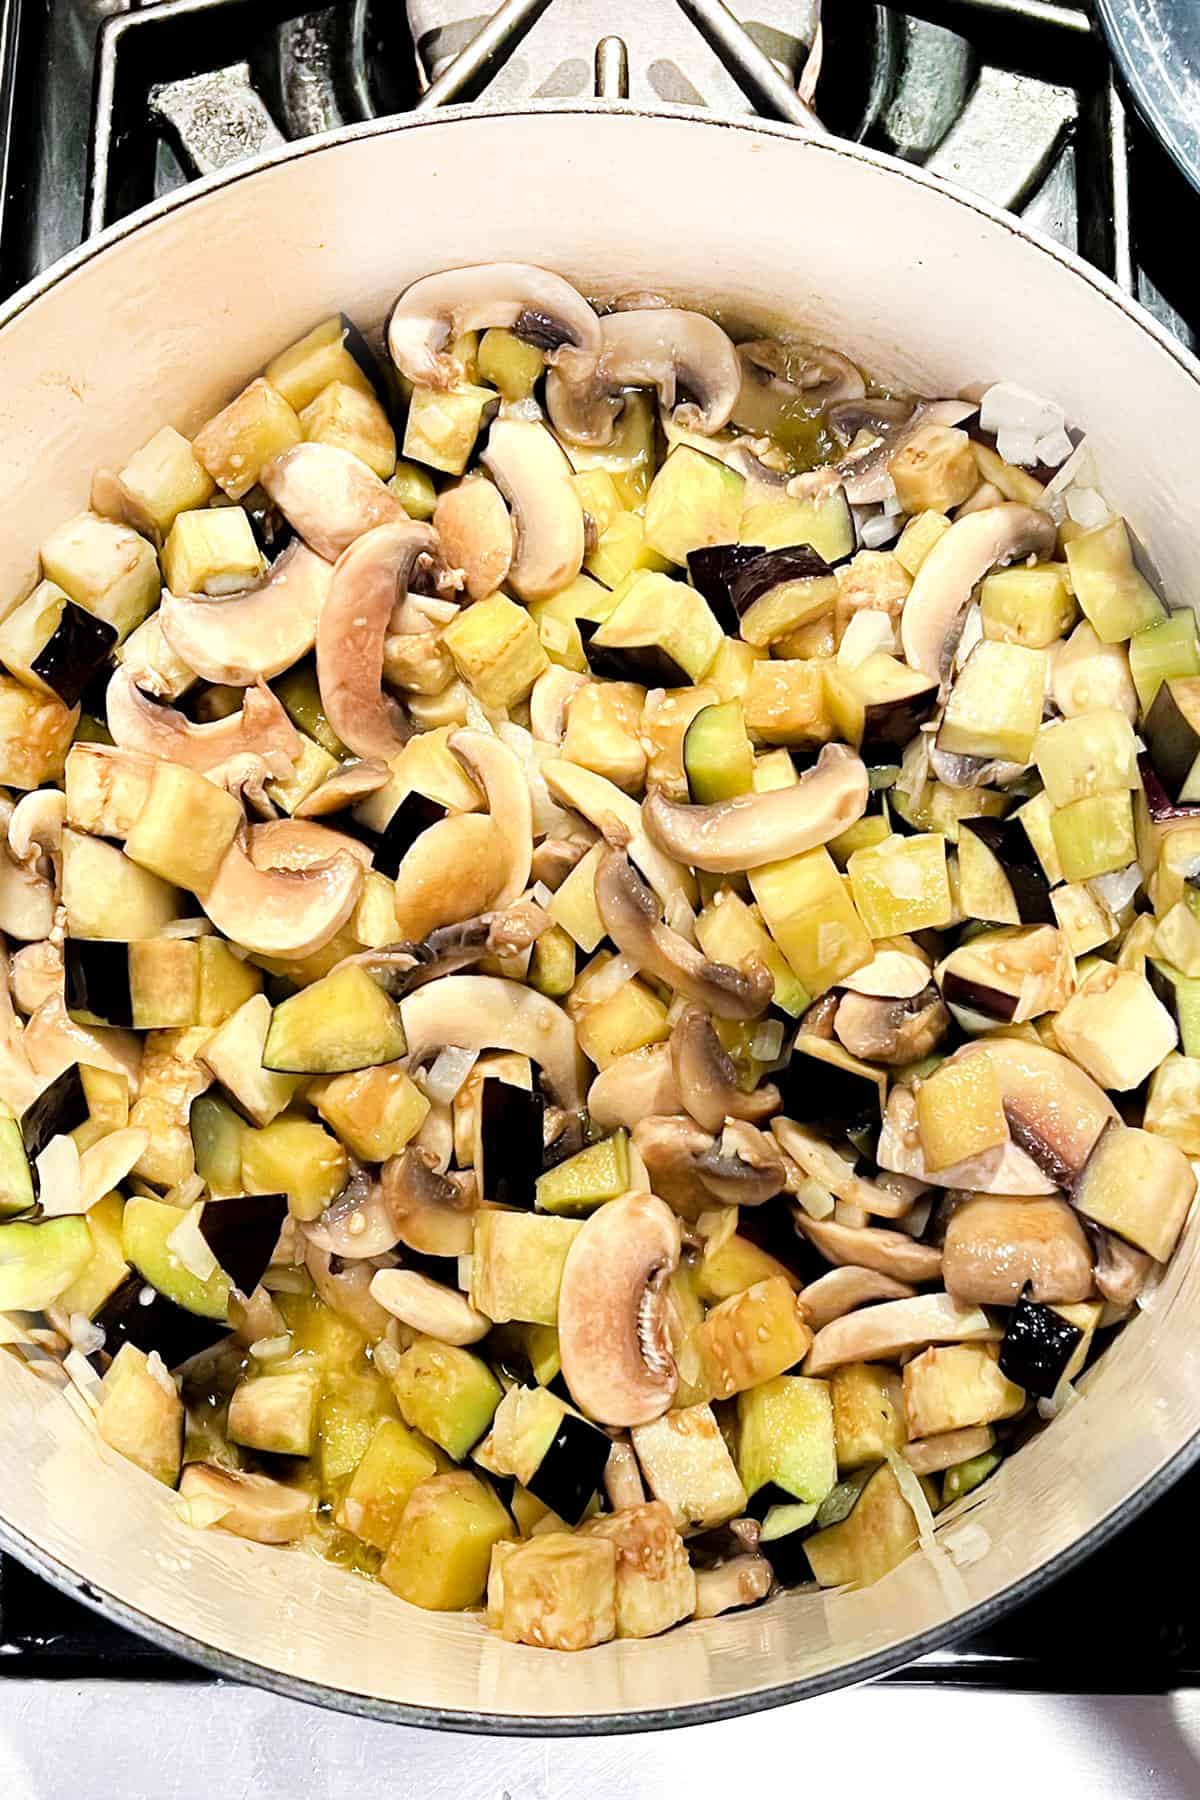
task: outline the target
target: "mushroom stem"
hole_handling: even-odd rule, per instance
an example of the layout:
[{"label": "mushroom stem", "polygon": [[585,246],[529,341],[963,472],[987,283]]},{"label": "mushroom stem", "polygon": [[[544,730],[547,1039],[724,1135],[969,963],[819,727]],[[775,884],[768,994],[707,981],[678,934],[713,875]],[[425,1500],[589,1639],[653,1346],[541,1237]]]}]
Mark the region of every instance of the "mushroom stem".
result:
[{"label": "mushroom stem", "polygon": [[195,724],[176,709],[144,695],[128,665],[120,665],[111,676],[107,690],[107,724],[116,745],[171,761],[205,774],[241,754],[283,759],[287,772],[300,754],[302,740],[274,695],[262,684],[247,688],[241,711],[209,724]]},{"label": "mushroom stem", "polygon": [[582,1109],[583,1066],[571,1019],[549,998],[518,983],[497,977],[454,975],[416,990],[401,1001],[401,1013],[408,1046],[408,1061],[413,1068],[449,1044],[468,1050],[505,1049],[526,1055],[539,1064],[557,1103],[569,1112]]},{"label": "mushroom stem", "polygon": [[495,735],[472,729],[454,732],[447,741],[450,749],[486,796],[491,821],[504,848],[507,867],[503,881],[488,903],[494,908],[506,907],[525,891],[529,884],[533,841],[532,802],[528,783],[517,754]]},{"label": "mushroom stem", "polygon": [[262,583],[243,592],[219,598],[163,592],[160,618],[163,633],[172,650],[202,679],[223,684],[249,686],[260,679],[271,680],[311,651],[315,641],[318,618],[329,592],[332,567],[297,538],[276,560]]},{"label": "mushroom stem", "polygon": [[848,829],[865,811],[869,795],[867,768],[857,755],[842,745],[827,745],[814,766],[790,787],[764,792],[750,793],[702,806],[671,802],[661,790],[650,793],[642,808],[645,827],[652,840],[671,857],[694,868],[716,873],[742,872],[813,849]]},{"label": "mushroom stem", "polygon": [[714,1134],[720,1131],[727,1117],[761,1124],[780,1108],[781,1100],[778,1088],[770,1083],[747,1094],[737,1084],[734,1064],[721,1044],[706,1014],[697,1006],[689,1006],[676,1023],[669,1044],[676,1085],[686,1110],[704,1129]]},{"label": "mushroom stem", "polygon": [[411,734],[399,705],[382,691],[384,643],[395,604],[404,598],[418,557],[435,552],[437,540],[430,527],[407,519],[402,523],[378,526],[355,541],[338,559],[316,632],[317,670],[323,708],[335,733],[359,757],[387,760],[398,753]]}]

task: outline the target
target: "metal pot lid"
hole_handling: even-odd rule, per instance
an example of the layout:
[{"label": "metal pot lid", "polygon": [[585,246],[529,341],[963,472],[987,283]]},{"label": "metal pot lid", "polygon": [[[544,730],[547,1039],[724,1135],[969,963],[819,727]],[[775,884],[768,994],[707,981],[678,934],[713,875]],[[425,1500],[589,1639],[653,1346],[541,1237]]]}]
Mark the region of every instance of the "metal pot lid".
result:
[{"label": "metal pot lid", "polygon": [[1144,120],[1194,186],[1200,190],[1200,9],[1194,0],[1097,0],[1097,12],[1123,78]]}]

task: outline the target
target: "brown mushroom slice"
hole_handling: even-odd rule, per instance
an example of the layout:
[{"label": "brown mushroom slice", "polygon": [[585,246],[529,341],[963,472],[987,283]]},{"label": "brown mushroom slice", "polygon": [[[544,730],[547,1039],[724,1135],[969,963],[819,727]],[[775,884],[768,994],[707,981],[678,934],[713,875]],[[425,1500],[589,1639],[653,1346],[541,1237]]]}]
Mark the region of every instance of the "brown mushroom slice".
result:
[{"label": "brown mushroom slice", "polygon": [[552,663],[535,681],[529,700],[531,734],[536,741],[556,745],[561,744],[566,728],[566,710],[570,701],[579,690],[589,685],[589,677]]},{"label": "brown mushroom slice", "polygon": [[394,606],[404,598],[419,556],[432,554],[438,542],[430,527],[408,519],[401,523],[380,526],[359,537],[338,559],[316,632],[317,671],[323,709],[335,734],[357,755],[388,760],[399,752],[412,733],[400,707],[382,689],[384,644]]},{"label": "brown mushroom slice", "polygon": [[515,528],[515,547],[508,576],[509,585],[522,600],[533,601],[548,598],[562,590],[579,574],[585,552],[585,534],[582,505],[572,482],[572,469],[566,454],[546,427],[537,421],[502,418],[492,423],[481,459],[512,511]]},{"label": "brown mushroom slice", "polygon": [[[755,1124],[765,1122],[782,1105],[778,1087],[769,1083],[747,1094],[737,1084],[734,1063],[722,1046],[706,1014],[698,1007],[690,1005],[676,1022],[670,1040],[671,1065],[677,1092],[687,1111],[696,1122],[713,1135],[720,1131],[727,1119],[745,1120]],[[651,1110],[660,1112],[671,1110],[657,1105]]]},{"label": "brown mushroom slice", "polygon": [[312,1515],[312,1495],[263,1475],[224,1468],[214,1464],[196,1462],[184,1467],[178,1491],[185,1502],[212,1506],[212,1522],[227,1532],[260,1544],[279,1544],[293,1541],[306,1532]]},{"label": "brown mushroom slice", "polygon": [[355,1260],[380,1256],[391,1250],[398,1241],[398,1233],[380,1186],[364,1170],[356,1173],[342,1194],[333,1200],[316,1219],[301,1225],[304,1236],[320,1249],[344,1260]]},{"label": "brown mushroom slice", "polygon": [[931,979],[931,964],[910,939],[904,938],[879,947],[870,961],[844,978],[839,985],[847,991],[867,997],[913,1000],[924,991]]},{"label": "brown mushroom slice", "polygon": [[683,1219],[694,1221],[711,1206],[714,1195],[699,1171],[699,1159],[714,1148],[714,1137],[688,1117],[676,1114],[667,1116],[647,1115],[635,1120],[631,1135],[632,1148],[641,1159],[652,1191],[662,1199]]},{"label": "brown mushroom slice", "polygon": [[834,1265],[866,1268],[905,1283],[920,1283],[937,1279],[941,1272],[942,1252],[934,1246],[918,1243],[902,1232],[873,1227],[859,1228],[838,1223],[832,1218],[817,1220],[797,1208],[795,1219],[797,1231],[809,1240],[825,1259]]},{"label": "brown mushroom slice", "polygon": [[602,855],[595,875],[595,902],[605,929],[620,951],[635,961],[641,970],[720,1017],[738,1020],[751,1019],[764,1012],[774,993],[773,976],[763,963],[755,963],[749,973],[707,960],[701,951],[661,921],[656,897],[638,874],[624,851],[609,847]]},{"label": "brown mushroom slice", "polygon": [[721,1137],[695,1159],[695,1167],[702,1183],[715,1198],[727,1205],[756,1206],[784,1191],[787,1175],[785,1161],[774,1141],[747,1121],[731,1120],[725,1125]]},{"label": "brown mushroom slice", "polygon": [[1056,526],[1048,515],[1017,503],[1007,503],[958,518],[922,560],[901,612],[901,639],[904,656],[909,665],[936,679],[944,676],[955,645],[956,629],[977,585],[993,570],[1033,555],[1045,559],[1053,553]]},{"label": "brown mushroom slice", "polygon": [[667,1335],[666,1285],[679,1260],[681,1241],[680,1224],[663,1201],[648,1193],[629,1193],[590,1214],[570,1245],[563,1268],[558,1307],[558,1333],[563,1376],[575,1404],[590,1418],[608,1426],[627,1427],[651,1422],[666,1412],[675,1396],[678,1378]]},{"label": "brown mushroom slice", "polygon": [[391,777],[391,770],[380,760],[365,759],[342,765],[294,809],[293,817],[297,819],[316,818],[343,811],[384,787]]},{"label": "brown mushroom slice", "polygon": [[504,1049],[525,1055],[538,1064],[557,1104],[569,1112],[579,1112],[583,1103],[584,1061],[577,1047],[573,1022],[553,1000],[519,983],[492,976],[453,975],[419,989],[400,1002],[410,1065],[414,1068],[448,1044],[467,1050]]},{"label": "brown mushroom slice", "polygon": [[336,446],[317,442],[302,442],[281,453],[265,466],[260,477],[261,485],[295,531],[317,555],[332,564],[356,538],[381,525],[406,522],[408,516],[398,498],[357,456]]},{"label": "brown mushroom slice", "polygon": [[1013,1140],[1057,1187],[1067,1187],[1080,1174],[1105,1127],[1120,1115],[1101,1087],[1072,1059],[1039,1043],[1022,1040],[989,1038],[965,1045],[955,1053],[955,1060],[983,1058],[990,1066],[999,1083],[1005,1114]]},{"label": "brown mushroom slice", "polygon": [[913,1440],[904,1446],[901,1453],[915,1474],[922,1476],[936,1473],[984,1454],[992,1448],[995,1438],[990,1425],[964,1427],[941,1433],[928,1438]]},{"label": "brown mushroom slice", "polygon": [[796,356],[775,340],[754,340],[737,345],[741,387],[732,412],[733,421],[746,430],[769,437],[806,416],[836,404],[863,398],[866,386],[859,370],[838,351],[815,345],[795,368]]},{"label": "brown mushroom slice", "polygon": [[541,767],[550,794],[564,806],[575,810],[612,843],[623,844],[643,875],[665,905],[680,895],[691,906],[697,901],[697,884],[689,869],[662,852],[643,831],[643,808],[608,779],[568,761],[550,758]]},{"label": "brown mushroom slice", "polygon": [[1093,1226],[1089,1229],[1096,1246],[1094,1272],[1095,1286],[1104,1299],[1119,1307],[1131,1306],[1141,1292],[1155,1264],[1148,1252],[1138,1249],[1104,1228]]},{"label": "brown mushroom slice", "polygon": [[535,265],[505,262],[466,266],[424,277],[411,284],[397,300],[387,326],[388,349],[397,368],[410,382],[447,389],[462,382],[462,368],[447,350],[454,340],[466,332],[494,327],[507,329],[520,339],[544,351],[551,362],[565,347],[597,357],[601,349],[600,321],[587,301],[562,276]]},{"label": "brown mushroom slice", "polygon": [[834,1035],[849,1053],[861,1059],[890,1066],[902,1066],[921,1060],[939,1046],[950,1027],[950,1014],[934,984],[930,983],[922,994],[912,999],[889,999],[848,992],[842,995],[833,1022]]},{"label": "brown mushroom slice", "polygon": [[363,862],[338,849],[329,860],[303,868],[258,868],[236,840],[227,852],[205,897],[205,910],[215,926],[227,938],[254,954],[287,959],[305,957],[324,947],[352,915],[364,882]]},{"label": "brown mushroom slice", "polygon": [[176,595],[164,588],[160,616],[163,634],[174,653],[201,678],[214,683],[245,686],[277,676],[313,649],[319,616],[328,595],[333,571],[330,565],[298,538],[277,557],[264,581],[256,587],[227,596]]},{"label": "brown mushroom slice", "polygon": [[914,1287],[877,1271],[852,1265],[846,1265],[832,1270],[803,1288],[800,1298],[809,1326],[815,1332],[833,1321],[861,1307],[882,1301],[913,1297],[917,1291]]},{"label": "brown mushroom slice", "polygon": [[722,429],[732,414],[743,378],[736,350],[724,330],[707,315],[669,306],[611,312],[599,321],[602,346],[598,361],[585,357],[565,356],[546,378],[546,406],[556,431],[573,443],[602,447],[610,442],[626,388],[656,388],[661,406],[679,429],[710,435]]},{"label": "brown mushroom slice", "polygon": [[247,688],[241,710],[210,724],[196,724],[179,711],[144,694],[127,665],[119,665],[108,682],[106,701],[108,729],[117,746],[184,765],[203,774],[239,756],[252,755],[280,764],[279,773],[289,773],[301,750],[301,738],[274,694],[262,684]]},{"label": "brown mushroom slice", "polygon": [[911,1209],[913,1202],[908,1196],[890,1191],[856,1174],[852,1166],[834,1146],[809,1128],[787,1118],[778,1118],[772,1121],[771,1130],[783,1151],[818,1185],[848,1205],[859,1208],[865,1214],[892,1219],[903,1218]]},{"label": "brown mushroom slice", "polygon": [[475,475],[438,495],[432,522],[448,567],[462,571],[468,596],[480,600],[496,591],[508,575],[514,551],[514,532],[509,512],[497,488],[489,481]]},{"label": "brown mushroom slice", "polygon": [[730,1610],[753,1605],[765,1598],[769,1592],[774,1578],[771,1565],[765,1557],[751,1552],[731,1558],[716,1568],[698,1570],[696,1574],[696,1600],[692,1616],[699,1620],[714,1618]]},{"label": "brown mushroom slice", "polygon": [[947,1293],[934,1293],[874,1305],[833,1321],[816,1334],[804,1364],[805,1375],[823,1375],[848,1362],[891,1360],[907,1350],[937,1344],[998,1341],[1003,1334],[980,1307],[964,1306]]},{"label": "brown mushroom slice", "polygon": [[1049,1304],[1077,1303],[1093,1293],[1092,1255],[1080,1218],[1065,1200],[1055,1197],[1017,1198],[977,1194],[969,1196],[955,1206],[947,1225],[943,1247],[942,1279],[947,1290],[965,1303],[1013,1306],[1027,1288],[1032,1301]]},{"label": "brown mushroom slice", "polygon": [[418,835],[402,859],[395,881],[395,911],[400,935],[407,939],[422,941],[438,929],[473,921],[490,906],[505,877],[507,863],[504,842],[488,814],[459,814],[440,820]]},{"label": "brown mushroom slice", "polygon": [[339,1258],[336,1268],[330,1254],[311,1241],[305,1249],[305,1265],[321,1300],[332,1310],[353,1323],[372,1344],[383,1338],[391,1322],[391,1316],[371,1294],[370,1287],[375,1271],[375,1263],[367,1259],[342,1264]]},{"label": "brown mushroom slice", "polygon": [[659,1043],[621,1055],[597,1074],[588,1091],[587,1108],[593,1124],[600,1130],[606,1132],[622,1128],[632,1132],[640,1121],[656,1115],[676,1115],[683,1110],[672,1062],[671,1047],[667,1044]]},{"label": "brown mushroom slice", "polygon": [[384,1165],[381,1175],[381,1193],[400,1242],[418,1253],[440,1257],[454,1257],[470,1254],[473,1242],[474,1217],[479,1205],[473,1172],[443,1173],[437,1169],[437,1159],[429,1147],[413,1144]]},{"label": "brown mushroom slice", "polygon": [[888,1097],[875,1156],[880,1168],[938,1188],[1022,1196],[1052,1194],[1059,1184],[1047,1177],[1028,1153],[1011,1140],[954,1165],[933,1172],[926,1168],[917,1120],[915,1096],[908,1086],[894,1085]]},{"label": "brown mushroom slice", "polygon": [[486,797],[489,817],[503,852],[504,875],[489,905],[498,909],[510,905],[529,886],[533,841],[532,803],[528,779],[516,753],[496,735],[475,729],[456,730],[447,740],[448,747]]},{"label": "brown mushroom slice", "polygon": [[790,787],[741,795],[705,806],[672,802],[659,790],[648,795],[642,809],[646,831],[658,847],[677,861],[711,873],[742,872],[816,848],[848,829],[865,811],[869,795],[867,768],[856,754],[841,744],[825,746],[815,765]]}]

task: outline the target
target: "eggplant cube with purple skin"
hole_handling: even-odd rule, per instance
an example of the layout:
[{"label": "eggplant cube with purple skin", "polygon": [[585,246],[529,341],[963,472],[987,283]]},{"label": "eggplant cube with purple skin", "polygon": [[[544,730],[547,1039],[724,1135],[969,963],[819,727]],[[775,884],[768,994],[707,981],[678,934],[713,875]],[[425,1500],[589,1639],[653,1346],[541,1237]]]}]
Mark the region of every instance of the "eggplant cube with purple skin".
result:
[{"label": "eggplant cube with purple skin", "polygon": [[1177,1045],[1177,1026],[1145,977],[1135,971],[1104,964],[1092,971],[1055,1017],[1055,1036],[1060,1046],[1102,1086],[1122,1093],[1139,1086]]}]

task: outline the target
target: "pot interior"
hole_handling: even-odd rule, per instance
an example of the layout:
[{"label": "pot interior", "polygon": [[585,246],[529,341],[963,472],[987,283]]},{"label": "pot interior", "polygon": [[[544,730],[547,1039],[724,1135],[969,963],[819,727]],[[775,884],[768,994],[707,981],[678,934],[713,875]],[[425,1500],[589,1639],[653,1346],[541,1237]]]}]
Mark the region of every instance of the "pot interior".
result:
[{"label": "pot interior", "polygon": [[[642,289],[709,306],[746,331],[785,330],[842,347],[879,376],[933,393],[1006,376],[1057,399],[1091,437],[1104,493],[1149,548],[1169,599],[1190,601],[1200,464],[1188,451],[1200,426],[1200,386],[1186,357],[1091,271],[968,198],[847,146],[694,115],[579,110],[444,116],[358,131],[217,184],[114,239],[11,313],[0,339],[0,604],[5,610],[34,580],[39,539],[86,502],[92,470],[117,465],[164,423],[190,433],[282,346],[340,307],[365,326],[381,321],[399,288],[432,269],[491,259],[541,261],[596,297]],[[1200,1304],[1195,1221],[1149,1311],[1138,1315],[1082,1385],[1084,1397],[965,1503],[974,1526],[968,1566],[921,1554],[861,1594],[785,1596],[767,1607],[569,1658],[503,1643],[474,1618],[426,1614],[327,1564],[182,1525],[166,1493],[98,1444],[62,1400],[8,1357],[0,1357],[0,1532],[40,1568],[71,1572],[88,1598],[114,1600],[126,1620],[237,1674],[335,1703],[419,1721],[546,1731],[696,1721],[858,1678],[906,1660],[1071,1550],[1185,1459],[1200,1424],[1200,1383],[1191,1320]]]}]

